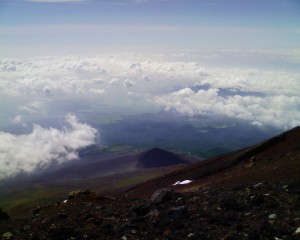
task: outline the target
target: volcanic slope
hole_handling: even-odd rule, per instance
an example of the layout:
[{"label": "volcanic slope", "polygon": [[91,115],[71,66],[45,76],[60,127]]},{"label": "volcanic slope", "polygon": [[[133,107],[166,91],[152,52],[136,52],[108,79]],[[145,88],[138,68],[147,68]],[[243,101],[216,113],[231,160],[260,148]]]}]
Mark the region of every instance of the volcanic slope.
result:
[{"label": "volcanic slope", "polygon": [[[243,240],[292,239],[300,239],[300,128],[297,127],[262,143],[239,151],[200,162],[138,185],[114,196],[107,196],[86,190],[71,192],[63,202],[40,205],[33,209],[31,217],[15,220],[9,219],[6,213],[0,210],[0,238],[5,239],[34,239],[38,240],[83,239],[95,240],[106,239],[147,239],[177,240],[188,239],[239,239]],[[189,184],[182,184],[173,185],[177,182]]]},{"label": "volcanic slope", "polygon": [[[186,167],[161,177],[142,183],[127,191],[127,195],[134,197],[148,197],[157,189],[167,187],[173,188],[179,191],[193,191],[203,187],[208,187],[212,188],[229,186],[230,187],[242,184],[254,183],[268,181],[276,183],[291,180],[300,181],[300,128],[299,126],[270,139],[250,147],[231,153],[218,156]],[[172,186],[176,181],[192,180],[193,182],[187,185],[180,185]]]},{"label": "volcanic slope", "polygon": [[[158,172],[163,168],[169,170],[176,169],[182,165],[189,165],[203,159],[195,158],[183,155],[175,154],[166,150],[155,148],[149,150],[137,153],[135,152],[124,155],[117,156],[109,158],[104,158],[98,157],[97,153],[90,153],[82,156],[80,160],[75,162],[66,164],[53,170],[49,170],[33,176],[25,176],[22,178],[12,181],[15,187],[19,185],[23,188],[35,186],[35,184],[54,185],[58,184],[62,185],[67,182],[70,183],[70,181],[77,182],[90,179],[106,177],[118,174],[126,176],[126,173],[149,171],[155,172],[156,167]],[[1,195],[1,188],[0,193]]]}]

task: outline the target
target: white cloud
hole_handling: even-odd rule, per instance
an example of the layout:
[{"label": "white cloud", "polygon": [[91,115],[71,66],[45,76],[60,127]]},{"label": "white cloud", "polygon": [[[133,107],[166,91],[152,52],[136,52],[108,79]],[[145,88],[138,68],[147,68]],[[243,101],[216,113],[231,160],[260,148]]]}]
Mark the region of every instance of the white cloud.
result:
[{"label": "white cloud", "polygon": [[16,115],[18,116],[14,116],[16,117],[10,122],[17,125],[22,125],[24,127],[28,126],[26,125],[28,124],[23,123],[23,117],[20,115]]},{"label": "white cloud", "polygon": [[40,168],[44,168],[52,164],[58,164],[79,158],[76,151],[81,148],[86,147],[94,143],[97,134],[97,130],[86,124],[80,123],[74,115],[66,115],[66,121],[71,126],[60,131],[60,130],[53,128],[44,128],[38,125],[34,125],[32,133],[25,135],[15,135],[8,133],[0,132],[0,180],[9,177],[14,176],[19,173],[30,173]]},{"label": "white cloud", "polygon": [[[203,66],[204,58],[200,53],[190,51],[180,55],[172,54],[127,54],[88,56],[73,56],[51,57],[20,59],[0,59],[0,108],[7,125],[11,124],[11,120],[17,115],[24,116],[24,119],[33,119],[46,118],[51,116],[62,117],[66,112],[98,112],[103,108],[113,111],[119,106],[129,114],[137,112],[137,101],[139,111],[147,111],[150,104],[153,109],[166,108],[174,108],[183,113],[191,115],[211,113],[238,117],[248,121],[285,127],[298,125],[296,114],[299,110],[298,99],[300,88],[300,75],[298,71],[266,70],[255,68],[250,69],[211,67]],[[257,58],[265,56],[265,52],[250,52],[246,54],[254,54]],[[219,89],[226,89],[231,92],[231,96],[223,96]],[[250,95],[241,95],[241,92],[252,92],[258,95]],[[8,66],[13,66],[17,71],[8,71]],[[198,86],[209,86],[199,91]],[[232,51],[226,54],[236,55],[236,52]],[[298,51],[294,50],[293,55],[298,56]]]},{"label": "white cloud", "polygon": [[151,81],[150,77],[146,75],[142,75],[142,79],[145,81],[149,81],[150,82]]},{"label": "white cloud", "polygon": [[125,84],[123,85],[127,87],[131,87],[137,84],[136,83],[136,82],[129,79],[125,79],[123,83]]},{"label": "white cloud", "polygon": [[121,84],[121,80],[118,78],[112,78],[109,82],[110,85],[120,85]]},{"label": "white cloud", "polygon": [[90,89],[91,94],[92,93],[101,95],[106,93],[106,90],[104,89]]},{"label": "white cloud", "polygon": [[287,129],[295,126],[300,125],[300,119],[299,115],[300,105],[300,97],[296,96],[291,97],[282,95],[261,97],[255,96],[245,96],[235,95],[227,97],[220,96],[217,89],[200,90],[194,93],[191,89],[187,88],[176,92],[162,96],[156,97],[155,101],[167,109],[176,109],[178,112],[192,116],[197,115],[216,115],[242,119],[256,125],[272,125],[278,127]]}]

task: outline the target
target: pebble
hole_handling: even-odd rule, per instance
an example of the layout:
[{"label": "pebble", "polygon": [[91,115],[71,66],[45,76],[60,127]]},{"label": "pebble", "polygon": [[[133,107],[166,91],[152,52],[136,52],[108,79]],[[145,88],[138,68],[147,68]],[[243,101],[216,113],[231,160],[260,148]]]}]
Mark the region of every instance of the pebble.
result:
[{"label": "pebble", "polygon": [[269,217],[269,219],[276,219],[277,218],[277,214],[270,214]]},{"label": "pebble", "polygon": [[122,240],[127,240],[127,238],[128,237],[124,236],[123,235]]},{"label": "pebble", "polygon": [[192,238],[196,235],[193,233],[189,233],[187,237],[190,238]]},{"label": "pebble", "polygon": [[255,188],[256,188],[264,184],[262,183],[258,183],[252,186]]}]

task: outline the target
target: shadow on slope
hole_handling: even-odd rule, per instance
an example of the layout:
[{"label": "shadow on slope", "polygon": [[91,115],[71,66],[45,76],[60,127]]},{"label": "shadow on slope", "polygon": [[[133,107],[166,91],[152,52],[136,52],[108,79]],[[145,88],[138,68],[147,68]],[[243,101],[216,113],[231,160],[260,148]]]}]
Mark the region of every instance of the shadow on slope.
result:
[{"label": "shadow on slope", "polygon": [[191,163],[181,157],[171,152],[158,148],[154,148],[141,154],[138,158],[138,164],[137,166],[141,168],[153,168],[170,166],[182,164],[187,164]]}]

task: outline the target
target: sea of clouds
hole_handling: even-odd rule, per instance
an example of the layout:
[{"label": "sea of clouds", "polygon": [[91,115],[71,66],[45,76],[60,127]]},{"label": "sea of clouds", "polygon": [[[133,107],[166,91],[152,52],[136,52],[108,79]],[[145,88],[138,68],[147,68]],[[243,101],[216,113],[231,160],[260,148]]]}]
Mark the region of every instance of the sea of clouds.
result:
[{"label": "sea of clouds", "polygon": [[33,131],[29,134],[15,135],[8,133],[0,132],[0,180],[16,175],[19,173],[30,173],[36,170],[45,168],[53,164],[60,164],[67,161],[78,159],[77,150],[81,148],[86,147],[94,143],[97,135],[97,130],[86,124],[80,123],[74,115],[66,115],[66,123],[70,126],[60,130],[53,128],[44,128],[38,125],[33,125]]},{"label": "sea of clouds", "polygon": [[[22,171],[30,172],[40,167],[46,166],[53,161],[60,162],[76,159],[76,150],[93,143],[97,132],[94,128],[79,121],[76,117],[76,113],[89,112],[100,113],[104,111],[133,113],[167,109],[174,109],[183,114],[191,116],[212,115],[231,117],[245,120],[252,124],[262,126],[269,125],[284,129],[291,128],[300,124],[300,73],[296,71],[287,71],[283,69],[273,69],[226,67],[205,66],[203,59],[199,61],[195,58],[187,58],[185,54],[170,55],[158,54],[117,54],[115,55],[80,56],[67,56],[17,59],[0,59],[0,135],[0,179],[10,176]],[[66,117],[66,125],[65,129],[45,128],[38,125],[34,125],[32,132],[21,135],[15,135],[10,132],[6,132],[7,126],[24,127],[34,123],[40,119],[59,118]]]}]

